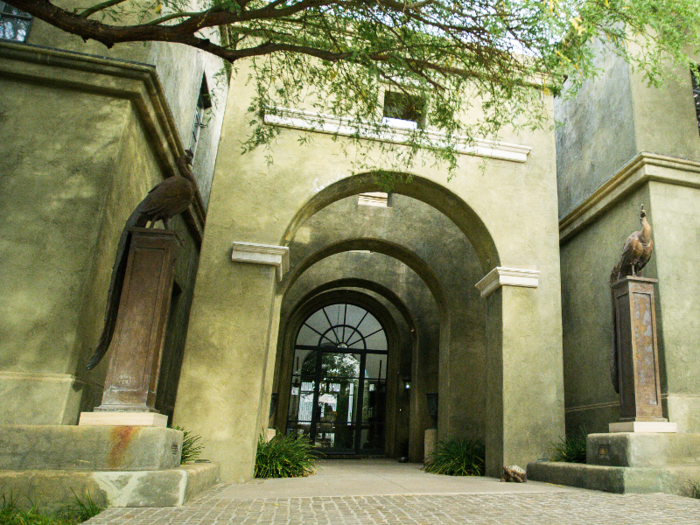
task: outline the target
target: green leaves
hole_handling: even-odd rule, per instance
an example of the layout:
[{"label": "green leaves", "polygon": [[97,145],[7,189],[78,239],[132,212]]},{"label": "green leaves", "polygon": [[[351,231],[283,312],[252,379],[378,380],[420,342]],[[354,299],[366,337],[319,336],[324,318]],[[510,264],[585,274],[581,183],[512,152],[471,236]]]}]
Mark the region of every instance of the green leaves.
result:
[{"label": "green leaves", "polygon": [[262,436],[259,438],[256,458],[255,473],[255,478],[271,478],[304,477],[314,473],[316,456],[308,439],[304,436],[279,433],[266,443]]},{"label": "green leaves", "polygon": [[485,448],[482,442],[475,440],[471,440],[451,439],[446,441],[440,441],[435,452],[432,453],[427,459],[423,470],[431,473],[455,476],[479,476],[484,475],[484,468]]},{"label": "green leaves", "polygon": [[201,436],[183,428],[178,426],[177,426],[171,428],[183,432],[183,439],[181,457],[181,464],[194,462],[201,454],[204,447],[200,444]]},{"label": "green leaves", "polygon": [[555,451],[553,461],[559,462],[582,463],[586,463],[586,438],[587,434],[586,430],[582,428],[577,432],[567,434],[565,439],[560,439],[560,443],[553,443],[553,447]]},{"label": "green leaves", "polygon": [[[204,0],[196,13],[185,0],[106,0],[81,9],[78,18],[50,4],[25,0],[10,0],[18,7],[85,38],[94,38],[108,46],[116,43],[154,40],[183,43],[216,54],[231,63],[245,59],[251,61],[250,80],[256,87],[251,111],[260,118],[269,108],[302,108],[355,122],[371,122],[380,131],[384,90],[399,90],[428,101],[424,127],[414,132],[404,146],[385,148],[360,137],[344,141],[364,149],[354,160],[354,171],[376,169],[408,171],[426,162],[423,154],[455,171],[458,157],[453,149],[457,140],[496,139],[504,128],[535,129],[549,124],[550,93],[558,93],[567,77],[566,92],[570,97],[583,82],[597,74],[596,53],[617,53],[652,85],[662,84],[669,62],[679,64],[685,73],[689,68],[692,56],[700,51],[700,0],[415,0]],[[279,133],[257,117],[243,149],[269,145]],[[430,140],[429,128],[442,134],[446,139]]]}]

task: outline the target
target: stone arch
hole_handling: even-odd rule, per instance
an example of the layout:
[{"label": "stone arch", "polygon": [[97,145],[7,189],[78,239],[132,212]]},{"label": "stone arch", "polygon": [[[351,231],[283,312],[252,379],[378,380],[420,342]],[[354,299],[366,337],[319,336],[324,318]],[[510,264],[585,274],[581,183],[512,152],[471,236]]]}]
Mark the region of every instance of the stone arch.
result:
[{"label": "stone arch", "polygon": [[305,271],[318,262],[326,258],[339,253],[354,250],[367,250],[389,256],[399,260],[418,274],[425,283],[435,299],[441,317],[447,315],[447,300],[444,290],[435,273],[427,263],[413,252],[398,244],[386,240],[371,238],[358,238],[345,240],[330,244],[319,250],[305,259],[288,273],[279,288],[278,293],[284,294]]},{"label": "stone arch", "polygon": [[[295,282],[308,270],[321,261],[336,254],[356,250],[368,250],[395,259],[412,270],[424,284],[433,300],[438,323],[432,344],[420,345],[416,337],[410,347],[410,359],[408,371],[418,389],[410,398],[409,408],[413,422],[406,437],[409,443],[409,455],[412,461],[423,461],[423,431],[431,426],[427,403],[424,393],[441,390],[447,387],[448,381],[440,383],[439,361],[441,355],[449,356],[450,332],[450,310],[444,288],[431,266],[412,251],[396,243],[381,239],[365,237],[361,238],[347,239],[326,245],[302,260],[289,272],[277,292],[283,296],[292,289]],[[275,384],[287,373],[283,369],[285,347],[289,348],[291,344],[287,327],[281,324],[276,355],[279,359],[280,366],[276,374]],[[304,296],[313,298],[319,291],[317,287]],[[304,302],[300,300],[288,311],[292,312]],[[339,282],[353,283],[360,280],[348,279]],[[368,288],[380,289],[380,285],[375,283]],[[429,366],[421,366],[420,362],[432,364]],[[408,309],[404,304],[403,309],[410,316]],[[447,399],[446,390],[443,390],[443,398]],[[427,351],[434,359],[428,358]],[[417,324],[412,319],[410,324]]]},{"label": "stone arch", "polygon": [[413,334],[415,334],[417,327],[412,315],[407,306],[396,293],[384,286],[370,280],[357,278],[345,278],[330,281],[319,286],[302,297],[293,308],[294,312],[302,305],[312,298],[324,292],[335,289],[346,288],[363,288],[374,292],[383,297],[393,305],[399,312]]},{"label": "stone arch", "polygon": [[[445,186],[418,175],[408,175],[410,182],[398,182],[391,192],[402,194],[419,200],[433,207],[441,212],[457,225],[475,249],[485,274],[500,263],[499,254],[492,236],[483,221],[466,202]],[[348,177],[327,186],[311,197],[297,212],[286,229],[280,244],[289,245],[299,227],[310,217],[333,202],[362,192],[381,191],[374,174],[370,172]],[[407,174],[401,174],[404,179]]]}]

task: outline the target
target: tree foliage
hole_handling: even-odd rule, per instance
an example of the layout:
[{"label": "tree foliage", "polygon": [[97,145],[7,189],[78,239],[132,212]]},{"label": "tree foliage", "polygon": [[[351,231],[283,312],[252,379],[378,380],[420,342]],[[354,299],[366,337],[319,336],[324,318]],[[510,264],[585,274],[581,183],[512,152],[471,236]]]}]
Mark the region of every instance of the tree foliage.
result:
[{"label": "tree foliage", "polygon": [[[668,59],[688,65],[700,42],[700,0],[202,0],[195,8],[189,0],[109,0],[67,11],[47,0],[8,0],[10,4],[68,32],[112,46],[124,42],[155,41],[176,42],[207,51],[235,64],[248,58],[256,91],[253,109],[258,116],[279,107],[292,108],[303,102],[323,114],[347,116],[352,122],[376,125],[375,134],[382,136],[378,116],[383,90],[390,89],[426,101],[425,123],[413,132],[401,162],[410,162],[421,147],[431,149],[437,157],[454,164],[453,142],[458,135],[468,142],[476,137],[495,137],[503,125],[538,126],[547,119],[543,93],[559,90],[566,77],[573,89],[595,73],[592,41],[599,39],[641,71],[651,84],[661,80],[662,64]],[[269,142],[277,131],[256,118],[248,147]],[[442,132],[438,141],[428,128]]]}]

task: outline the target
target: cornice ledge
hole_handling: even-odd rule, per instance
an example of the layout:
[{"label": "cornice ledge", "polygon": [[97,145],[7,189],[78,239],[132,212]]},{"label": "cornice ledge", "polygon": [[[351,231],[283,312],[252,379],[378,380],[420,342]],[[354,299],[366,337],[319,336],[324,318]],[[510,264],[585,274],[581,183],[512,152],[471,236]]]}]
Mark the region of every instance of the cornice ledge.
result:
[{"label": "cornice ledge", "polygon": [[[345,136],[359,137],[365,139],[400,144],[405,144],[409,139],[411,131],[393,127],[387,125],[378,127],[376,123],[361,121],[313,112],[276,107],[265,113],[264,118],[265,124],[313,132]],[[470,143],[465,137],[455,137],[456,141],[455,148],[460,154],[485,157],[522,163],[526,162],[532,147],[483,139],[476,139]],[[447,134],[429,131],[425,133],[431,141],[437,144],[446,143]]]},{"label": "cornice ledge", "polygon": [[[167,177],[177,173],[176,159],[185,152],[155,66],[126,60],[103,57],[22,43],[0,42],[0,75],[52,87],[62,87],[119,98],[127,99],[131,101],[145,129],[145,134],[153,150],[162,174]],[[201,244],[206,217],[205,207],[198,190],[193,205],[182,215],[197,244]]]},{"label": "cornice ledge", "polygon": [[492,293],[502,286],[513,286],[533,288],[538,288],[540,271],[500,267],[495,267],[480,281],[475,285],[480,292],[482,298],[488,297]]},{"label": "cornice ledge", "polygon": [[234,241],[232,248],[232,261],[237,262],[260,264],[274,266],[276,269],[277,282],[281,281],[285,274],[289,269],[289,248],[285,246],[269,245],[251,243],[247,243]]},{"label": "cornice ledge", "polygon": [[672,157],[648,152],[640,152],[613,176],[559,222],[560,238],[560,245],[575,235],[582,229],[596,220],[619,201],[646,183],[653,181],[696,188],[700,188],[700,162],[692,160]]}]

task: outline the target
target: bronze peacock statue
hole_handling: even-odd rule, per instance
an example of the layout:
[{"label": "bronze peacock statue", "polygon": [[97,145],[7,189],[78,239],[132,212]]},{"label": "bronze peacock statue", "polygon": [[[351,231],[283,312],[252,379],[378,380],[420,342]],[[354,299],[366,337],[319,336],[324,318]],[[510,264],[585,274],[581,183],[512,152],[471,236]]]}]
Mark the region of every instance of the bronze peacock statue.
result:
[{"label": "bronze peacock statue", "polygon": [[177,159],[179,174],[166,179],[154,187],[150,191],[128,218],[120,238],[113,268],[107,302],[103,332],[94,353],[86,366],[88,370],[93,369],[101,361],[108,349],[114,333],[127,263],[130,240],[129,228],[136,227],[144,227],[150,222],[151,229],[159,219],[167,230],[169,219],[185,211],[192,202],[197,190],[197,183],[190,169],[194,155],[190,150],[186,150],[184,155]]}]

